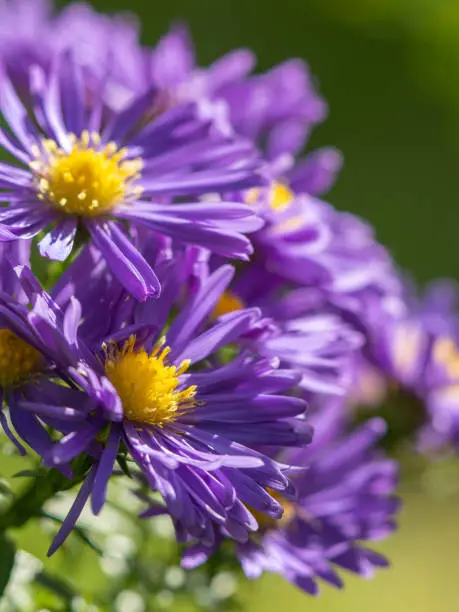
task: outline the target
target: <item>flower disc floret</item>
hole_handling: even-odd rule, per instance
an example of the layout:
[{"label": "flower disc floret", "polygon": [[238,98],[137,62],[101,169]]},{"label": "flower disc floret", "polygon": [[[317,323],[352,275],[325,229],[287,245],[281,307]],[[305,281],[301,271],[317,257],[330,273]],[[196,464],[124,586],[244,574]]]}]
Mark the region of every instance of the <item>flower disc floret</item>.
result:
[{"label": "flower disc floret", "polygon": [[179,390],[180,383],[179,378],[188,368],[191,362],[185,360],[178,367],[167,364],[166,359],[171,349],[164,345],[164,339],[159,342],[149,355],[143,347],[136,348],[136,336],[131,336],[121,349],[113,346],[108,350],[105,371],[108,378],[115,388],[122,402],[124,418],[130,421],[160,426],[173,421],[186,410],[193,407],[195,403],[196,387],[192,386]]},{"label": "flower disc floret", "polygon": [[139,196],[141,192],[140,187],[134,187],[134,182],[139,179],[143,161],[139,159],[127,159],[128,151],[124,148],[119,149],[114,141],[102,146],[99,134],[85,131],[80,138],[70,135],[72,147],[69,153],[65,151],[53,140],[46,139],[42,143],[42,151],[38,147],[34,152],[35,160],[30,164],[33,170],[40,198],[65,214],[90,217],[95,217],[106,214],[116,205]]},{"label": "flower disc floret", "polygon": [[2,388],[7,388],[16,385],[25,380],[35,373],[40,369],[41,361],[41,355],[36,349],[9,330],[5,329],[0,329],[0,384]]},{"label": "flower disc floret", "polygon": [[221,316],[244,308],[244,305],[241,299],[230,291],[226,291],[221,295],[212,314],[213,318],[217,318]]},{"label": "flower disc floret", "polygon": [[436,342],[434,348],[434,356],[437,362],[445,368],[449,376],[456,379],[459,375],[459,352],[457,346],[451,338],[447,337],[441,337]]}]

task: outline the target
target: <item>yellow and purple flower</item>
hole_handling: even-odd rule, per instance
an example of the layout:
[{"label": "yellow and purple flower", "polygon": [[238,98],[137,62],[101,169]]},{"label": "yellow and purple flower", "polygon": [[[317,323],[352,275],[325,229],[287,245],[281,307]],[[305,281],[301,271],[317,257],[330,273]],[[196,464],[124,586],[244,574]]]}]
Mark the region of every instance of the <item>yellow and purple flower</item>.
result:
[{"label": "yellow and purple flower", "polygon": [[[234,274],[231,266],[221,266],[183,302],[183,291],[188,284],[186,260],[188,253],[158,251],[157,266],[163,286],[162,296],[141,305],[132,300],[133,310],[108,333],[104,324],[98,339],[94,332],[85,340],[79,328],[86,315],[74,294],[76,286],[71,268],[54,299],[40,289],[27,268],[19,268],[18,273],[33,305],[30,313],[15,306],[4,307],[5,322],[12,328],[15,323],[46,345],[54,363],[55,377],[39,383],[29,392],[21,390],[15,405],[16,412],[26,410],[61,434],[61,439],[42,454],[47,465],[65,467],[84,453],[95,460],[51,550],[55,550],[68,535],[89,495],[96,514],[104,504],[107,486],[119,453],[126,457],[151,489],[161,494],[168,510],[180,528],[179,540],[192,536],[211,545],[216,523],[232,538],[245,542],[257,524],[247,505],[274,518],[280,517],[283,509],[267,489],[292,497],[293,489],[288,476],[288,466],[274,460],[259,450],[264,447],[279,448],[304,445],[311,440],[311,427],[302,417],[306,406],[303,400],[287,393],[299,381],[296,373],[279,367],[278,360],[260,357],[247,348],[232,358],[225,357],[225,347],[234,345],[257,324],[260,315],[257,309],[247,309],[233,313],[216,322],[209,317]],[[90,247],[80,255],[90,276],[100,278],[102,271],[95,266],[96,248]],[[99,302],[107,299],[107,285],[102,282]],[[99,301],[93,300],[88,317],[93,324],[97,318],[90,318]],[[180,304],[180,311],[171,319],[176,304]],[[117,288],[112,297],[117,300]]]},{"label": "yellow and purple flower", "polygon": [[402,422],[407,419],[407,425],[411,429],[403,434],[417,437],[418,448],[426,452],[457,445],[459,440],[459,331],[457,310],[458,298],[457,286],[453,282],[439,281],[428,286],[422,299],[415,297],[412,291],[407,291],[405,302],[405,311],[397,316],[379,315],[368,330],[368,341],[356,363],[356,397],[352,399],[359,404],[376,407],[386,402],[393,403],[399,395],[403,401],[401,408],[405,413],[405,418],[401,415]]},{"label": "yellow and purple flower", "polygon": [[[393,493],[397,482],[398,470],[396,462],[381,455],[374,446],[386,429],[382,420],[374,419],[352,433],[345,433],[337,424],[340,420],[334,405],[326,408],[313,420],[315,431],[314,441],[307,449],[289,452],[282,458],[292,464],[305,466],[293,479],[299,495],[294,501],[288,500],[277,494],[277,498],[284,507],[284,514],[279,521],[257,515],[261,529],[245,543],[237,545],[236,553],[247,577],[251,579],[257,578],[265,571],[279,574],[312,596],[319,593],[319,580],[341,589],[343,582],[336,570],[345,569],[369,579],[376,568],[387,566],[388,562],[382,555],[368,548],[366,542],[384,539],[395,529],[394,518],[401,504]],[[182,564],[189,569],[206,561],[217,548],[218,543],[213,547],[206,547],[201,544],[191,545],[184,553]]]},{"label": "yellow and purple flower", "polygon": [[[70,55],[57,56],[48,75],[37,66],[30,69],[34,84],[32,110],[23,104],[5,73],[2,77],[0,107],[6,126],[0,133],[0,145],[17,163],[2,163],[0,167],[0,189],[2,198],[7,204],[0,212],[0,241],[11,241],[31,238],[45,232],[39,243],[40,254],[53,259],[65,260],[72,251],[77,231],[86,232],[103,253],[107,261],[131,294],[140,300],[159,295],[160,286],[155,272],[134,247],[129,237],[129,227],[140,225],[172,237],[177,241],[201,245],[223,256],[246,259],[253,250],[245,234],[259,228],[262,223],[248,205],[226,200],[223,193],[233,189],[242,189],[264,181],[259,172],[260,163],[257,154],[248,141],[225,135],[214,125],[211,106],[197,103],[182,104],[151,119],[149,111],[154,108],[155,92],[151,90],[134,100],[120,112],[107,113],[102,97],[87,102],[83,72]],[[208,192],[223,194],[218,201],[200,199]]]},{"label": "yellow and purple flower", "polygon": [[[341,589],[344,583],[336,570],[345,569],[369,579],[376,568],[388,566],[388,562],[383,556],[367,547],[366,542],[384,539],[395,529],[394,518],[401,504],[393,494],[398,474],[397,463],[382,456],[374,446],[386,430],[383,421],[375,419],[347,435],[338,424],[340,420],[336,413],[336,406],[330,405],[313,419],[315,430],[314,443],[307,449],[288,452],[285,457],[291,464],[305,466],[293,479],[299,495],[293,501],[277,496],[285,511],[280,521],[257,515],[261,529],[244,544],[237,544],[236,552],[247,578],[258,578],[264,571],[279,574],[312,596],[319,593],[319,580]],[[182,564],[189,569],[206,561],[218,547],[218,543],[213,547],[206,547],[201,544],[191,545],[184,553]]]}]

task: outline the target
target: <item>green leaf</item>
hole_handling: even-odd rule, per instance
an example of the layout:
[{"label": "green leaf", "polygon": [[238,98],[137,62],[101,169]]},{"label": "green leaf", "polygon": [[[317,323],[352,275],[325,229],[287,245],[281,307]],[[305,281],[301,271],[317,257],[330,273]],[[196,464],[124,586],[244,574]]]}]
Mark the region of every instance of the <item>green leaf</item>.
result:
[{"label": "green leaf", "polygon": [[43,471],[39,469],[35,470],[22,470],[13,474],[12,478],[26,478],[24,477],[33,478],[43,478]]},{"label": "green leaf", "polygon": [[1,597],[9,581],[14,563],[16,551],[13,543],[4,536],[0,536],[0,597]]}]

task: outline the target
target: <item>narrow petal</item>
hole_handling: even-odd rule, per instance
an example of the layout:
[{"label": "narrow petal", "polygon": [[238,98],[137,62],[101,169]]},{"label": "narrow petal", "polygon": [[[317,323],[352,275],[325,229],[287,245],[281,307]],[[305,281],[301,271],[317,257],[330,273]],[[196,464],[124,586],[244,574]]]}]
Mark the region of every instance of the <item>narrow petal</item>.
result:
[{"label": "narrow petal", "polygon": [[62,525],[58,533],[54,539],[48,551],[48,557],[52,556],[65,541],[76,523],[84,507],[92,489],[96,473],[96,467],[93,466],[80,489],[70,510],[62,524]]},{"label": "narrow petal", "polygon": [[96,473],[91,501],[92,505],[92,509],[95,515],[99,514],[105,502],[106,498],[108,483],[113,471],[114,464],[117,456],[120,440],[120,431],[117,426],[112,425],[105,447],[100,460],[98,464]]},{"label": "narrow petal", "polygon": [[160,291],[160,285],[156,274],[143,257],[117,225],[110,222],[88,222],[86,224],[96,245],[103,253],[114,274],[126,288],[130,294],[140,301],[144,301],[149,298],[158,296]]},{"label": "narrow petal", "polygon": [[214,309],[219,299],[226,289],[234,276],[234,268],[229,265],[222,266],[211,275],[198,291],[193,298],[182,310],[174,320],[168,333],[168,342],[177,350],[189,341],[194,333],[205,319]]},{"label": "narrow petal", "polygon": [[177,363],[185,359],[190,359],[192,363],[200,361],[219,348],[239,337],[249,329],[254,321],[260,315],[258,309],[254,308],[237,312],[221,321],[192,341],[177,354],[173,352],[170,357]]},{"label": "narrow petal", "polygon": [[41,255],[57,261],[65,261],[70,254],[72,250],[77,229],[77,220],[73,218],[69,218],[56,224],[51,231],[47,233],[43,239],[37,244]]}]

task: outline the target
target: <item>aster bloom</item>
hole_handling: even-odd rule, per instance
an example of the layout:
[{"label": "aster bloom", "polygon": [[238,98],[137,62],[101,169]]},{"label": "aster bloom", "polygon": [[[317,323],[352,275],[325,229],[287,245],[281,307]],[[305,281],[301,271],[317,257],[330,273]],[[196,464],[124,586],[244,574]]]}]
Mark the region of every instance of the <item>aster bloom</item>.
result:
[{"label": "aster bloom", "polygon": [[381,318],[378,324],[374,325],[369,336],[369,343],[363,354],[365,367],[371,368],[374,383],[381,387],[381,379],[385,385],[385,392],[403,393],[406,405],[410,397],[416,414],[416,424],[422,428],[418,432],[418,440],[421,450],[428,451],[459,442],[459,421],[457,417],[459,408],[459,332],[457,310],[457,286],[452,282],[442,281],[428,286],[421,300],[410,294],[406,298],[407,311],[401,316]]},{"label": "aster bloom", "polygon": [[[51,450],[52,440],[38,418],[42,416],[53,416],[57,410],[61,418],[71,418],[72,410],[65,407],[67,393],[72,392],[61,387],[61,395],[64,405],[57,408],[51,405],[34,406],[32,413],[27,401],[27,396],[33,396],[38,384],[46,384],[46,380],[51,377],[58,381],[59,375],[55,367],[57,357],[61,363],[71,364],[61,347],[65,344],[61,330],[69,316],[57,309],[53,309],[37,300],[30,311],[27,305],[29,300],[28,293],[38,286],[28,266],[30,246],[28,241],[1,244],[0,249],[1,261],[0,274],[0,423],[5,433],[15,445],[21,454],[25,454],[24,442],[42,456]],[[45,338],[35,331],[34,322],[44,309],[47,311],[49,331]],[[68,474],[65,466],[61,466],[62,471]],[[21,270],[19,279],[15,269]],[[13,426],[13,431],[8,421],[7,414]],[[8,413],[3,409],[8,407]]]},{"label": "aster bloom", "polygon": [[261,75],[249,75],[255,64],[255,57],[249,50],[241,49],[230,53],[212,64],[204,73],[204,83],[214,97],[224,100],[230,111],[230,119],[237,132],[255,141],[266,140],[266,154],[269,159],[274,159],[283,154],[295,154],[300,152],[312,127],[323,120],[327,112],[326,104],[316,92],[312,79],[306,64],[301,59],[290,60]]},{"label": "aster bloom", "polygon": [[[239,134],[255,142],[263,148],[268,159],[290,158],[302,150],[313,127],[324,120],[327,114],[327,106],[316,90],[315,83],[305,62],[299,59],[289,60],[262,74],[252,74],[257,62],[253,52],[247,49],[235,49],[206,67],[200,67],[196,61],[192,40],[185,24],[175,24],[153,49],[146,48],[137,57],[137,68],[130,72],[138,76],[137,87],[132,83],[132,90],[143,91],[150,84],[164,92],[167,104],[173,105],[180,101],[208,97],[227,110],[232,128]],[[322,193],[330,188],[341,165],[341,156],[334,148],[324,148],[309,154],[299,165],[294,180],[302,182],[302,191],[317,194]]]},{"label": "aster bloom", "polygon": [[314,287],[322,293],[324,307],[331,306],[340,311],[352,315],[352,322],[363,331],[373,316],[375,309],[396,313],[403,311],[402,285],[395,267],[387,251],[375,240],[372,227],[353,215],[335,210],[331,205],[306,193],[295,193],[281,177],[280,182],[275,182],[270,188],[249,190],[246,200],[252,203],[266,222],[265,226],[253,236],[255,255],[252,266],[258,269],[258,273],[271,278],[270,284],[288,284],[292,287]]},{"label": "aster bloom", "polygon": [[[86,86],[92,91],[99,91],[98,80],[105,79],[107,87],[105,100],[116,99],[118,108],[130,99],[136,91],[140,91],[138,84],[141,79],[144,85],[146,77],[140,68],[143,61],[147,67],[146,52],[140,47],[138,22],[133,15],[123,14],[110,16],[97,12],[86,3],[72,3],[57,14],[51,0],[0,0],[0,58],[9,76],[22,96],[28,101],[31,93],[29,71],[34,64],[49,72],[55,53],[70,51],[74,53],[75,60],[84,71]],[[109,78],[105,75],[108,64],[111,68]]]},{"label": "aster bloom", "polygon": [[[66,373],[67,387],[49,380],[36,386],[32,395],[23,394],[21,400],[32,413],[41,414],[45,405],[54,413],[44,420],[63,436],[44,457],[47,465],[66,466],[83,452],[96,459],[51,549],[51,553],[66,539],[89,495],[95,513],[100,512],[105,500],[107,485],[119,452],[137,467],[148,486],[161,494],[176,525],[178,538],[183,540],[190,534],[208,544],[212,542],[215,522],[231,537],[243,542],[258,524],[246,505],[277,519],[282,513],[282,507],[266,490],[281,491],[289,498],[294,492],[287,476],[287,466],[273,460],[256,449],[262,446],[299,446],[311,441],[311,427],[300,417],[305,411],[304,400],[285,394],[298,380],[296,373],[278,368],[277,361],[264,359],[244,350],[230,361],[223,360],[221,349],[234,344],[256,324],[259,314],[256,309],[245,309],[212,323],[206,320],[234,275],[231,266],[224,266],[215,271],[189,299],[164,332],[174,305],[183,291],[184,259],[175,251],[170,259],[162,252],[158,264],[164,289],[160,299],[136,305],[127,325],[118,325],[109,336],[100,336],[98,344],[93,335],[86,344],[79,331],[81,306],[74,296],[65,304],[65,286],[61,284],[57,302],[30,282],[26,283],[33,304],[37,304],[27,322],[41,340],[56,345],[56,370]],[[59,335],[55,333],[56,319],[61,321]],[[60,420],[58,405],[67,408]],[[70,286],[75,275],[70,272],[67,276]]]},{"label": "aster bloom", "polygon": [[[285,509],[282,519],[277,521],[260,517],[260,531],[252,536],[248,542],[237,545],[237,554],[247,578],[256,579],[265,571],[279,574],[309,594],[318,595],[320,580],[339,588],[344,585],[336,570],[345,569],[369,579],[376,568],[387,566],[387,559],[366,546],[365,542],[383,539],[395,529],[394,516],[399,508],[399,501],[393,494],[397,479],[397,462],[386,459],[375,450],[375,445],[385,429],[383,421],[374,419],[350,434],[344,434],[336,424],[336,407],[326,409],[314,420],[315,440],[307,450],[288,453],[288,462],[308,467],[294,478],[299,497],[293,502],[278,496]],[[202,564],[213,551],[200,545],[194,545],[185,552],[182,563],[187,568]]]},{"label": "aster bloom", "polygon": [[[152,119],[148,112],[155,108],[155,92],[149,91],[122,110],[105,119],[103,99],[93,99],[88,107],[82,72],[70,55],[57,57],[49,77],[37,67],[32,71],[34,102],[32,115],[20,100],[6,75],[2,77],[0,105],[7,127],[0,134],[1,146],[13,156],[18,165],[3,163],[0,169],[0,189],[7,206],[0,211],[0,241],[32,238],[44,230],[45,234],[39,243],[40,254],[53,259],[64,260],[70,255],[78,229],[88,233],[128,291],[139,300],[158,295],[160,288],[155,272],[133,246],[125,227],[140,225],[170,236],[179,241],[201,245],[226,257],[247,258],[253,249],[245,234],[259,228],[262,222],[247,205],[229,201],[200,201],[200,196],[210,191],[216,193],[231,189],[242,189],[265,181],[257,171],[259,164],[258,156],[248,142],[223,135],[214,125],[211,106],[192,103],[179,106]],[[180,203],[172,201],[180,196]]]},{"label": "aster bloom", "polygon": [[0,57],[3,64],[18,88],[22,91],[28,91],[28,70],[32,64],[47,65],[51,51],[50,43],[53,39],[51,35],[52,31],[51,22],[51,3],[47,0],[0,0]]},{"label": "aster bloom", "polygon": [[[110,15],[98,12],[87,3],[71,3],[54,16],[52,23],[53,31],[52,43],[54,52],[60,53],[68,51],[72,52],[75,62],[81,66],[84,74],[86,86],[92,91],[98,92],[97,82],[106,79],[105,101],[116,100],[116,108],[120,109],[134,97],[133,92],[139,91],[137,84],[142,78],[142,71],[138,69],[146,55],[140,44],[140,29],[136,15],[126,12]],[[107,66],[111,68],[107,75]]]}]

